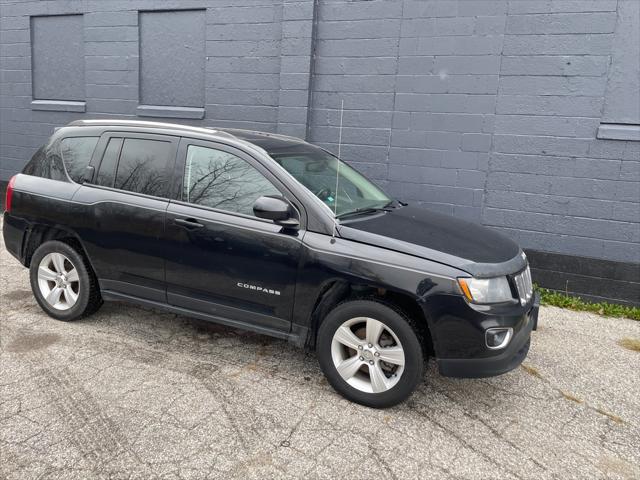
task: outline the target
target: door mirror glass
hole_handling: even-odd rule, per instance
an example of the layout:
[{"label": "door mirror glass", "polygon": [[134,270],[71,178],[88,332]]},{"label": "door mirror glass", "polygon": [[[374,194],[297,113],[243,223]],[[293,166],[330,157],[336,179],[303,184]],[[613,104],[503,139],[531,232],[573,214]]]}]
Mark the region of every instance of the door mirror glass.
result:
[{"label": "door mirror glass", "polygon": [[293,214],[294,210],[284,198],[276,196],[260,196],[255,202],[253,206],[253,212],[256,217],[271,220],[275,223],[290,228],[295,228],[300,224]]}]

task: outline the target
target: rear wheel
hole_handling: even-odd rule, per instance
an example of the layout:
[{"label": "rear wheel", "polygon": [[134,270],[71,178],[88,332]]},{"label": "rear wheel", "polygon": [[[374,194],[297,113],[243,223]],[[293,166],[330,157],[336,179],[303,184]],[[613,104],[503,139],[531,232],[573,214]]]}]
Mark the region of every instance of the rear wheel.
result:
[{"label": "rear wheel", "polygon": [[318,332],[317,353],[321,367],[331,385],[341,394],[352,401],[376,408],[384,408],[400,403],[410,396],[422,377],[424,365],[422,350],[416,330],[412,327],[410,319],[388,306],[374,301],[363,300],[345,302],[335,308],[322,323]]},{"label": "rear wheel", "polygon": [[39,305],[48,315],[56,319],[66,321],[72,321],[92,313],[98,309],[102,302],[96,279],[83,256],[68,244],[58,241],[50,241],[43,244],[35,251],[31,260],[30,271],[30,278],[32,290]]}]

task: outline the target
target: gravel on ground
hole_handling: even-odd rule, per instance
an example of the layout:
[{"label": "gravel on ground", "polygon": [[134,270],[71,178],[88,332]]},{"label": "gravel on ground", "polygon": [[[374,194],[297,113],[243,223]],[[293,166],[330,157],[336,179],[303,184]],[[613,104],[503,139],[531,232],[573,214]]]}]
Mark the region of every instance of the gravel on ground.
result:
[{"label": "gravel on ground", "polygon": [[548,307],[541,310],[538,331],[533,334],[531,351],[521,368],[495,378],[469,380],[440,377],[431,361],[422,384],[408,402],[388,410],[374,410],[343,400],[325,381],[313,353],[305,352],[279,340],[206,323],[173,314],[114,303],[105,304],[96,315],[71,324],[52,320],[41,311],[30,292],[28,272],[0,245],[0,479],[78,478],[203,479],[336,478],[549,479],[640,478],[640,354],[618,344],[624,338],[640,338],[640,322]]}]

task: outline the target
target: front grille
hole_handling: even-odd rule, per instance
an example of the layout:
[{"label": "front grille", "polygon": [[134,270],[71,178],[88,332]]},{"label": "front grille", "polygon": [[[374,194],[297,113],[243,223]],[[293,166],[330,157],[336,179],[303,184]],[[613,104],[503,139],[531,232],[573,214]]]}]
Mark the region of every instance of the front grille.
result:
[{"label": "front grille", "polygon": [[518,293],[521,304],[524,305],[530,300],[533,294],[533,288],[530,270],[529,266],[527,265],[526,269],[521,272],[513,277]]}]

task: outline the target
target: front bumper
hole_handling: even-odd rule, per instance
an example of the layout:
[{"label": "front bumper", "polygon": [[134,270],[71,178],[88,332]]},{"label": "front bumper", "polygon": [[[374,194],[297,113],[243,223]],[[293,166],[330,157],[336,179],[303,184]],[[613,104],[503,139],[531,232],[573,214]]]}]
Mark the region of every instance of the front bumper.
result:
[{"label": "front bumper", "polygon": [[523,326],[515,333],[513,338],[504,351],[496,352],[496,355],[478,358],[438,358],[437,362],[440,373],[444,376],[466,378],[476,378],[493,376],[505,373],[518,367],[526,357],[529,349],[531,331],[537,329],[540,298],[536,292],[531,306],[526,315]]}]

